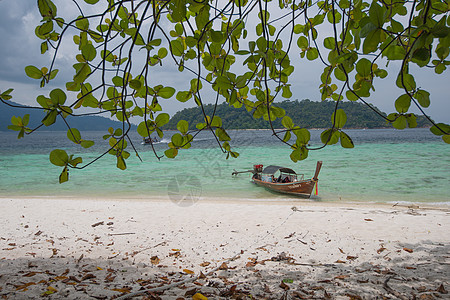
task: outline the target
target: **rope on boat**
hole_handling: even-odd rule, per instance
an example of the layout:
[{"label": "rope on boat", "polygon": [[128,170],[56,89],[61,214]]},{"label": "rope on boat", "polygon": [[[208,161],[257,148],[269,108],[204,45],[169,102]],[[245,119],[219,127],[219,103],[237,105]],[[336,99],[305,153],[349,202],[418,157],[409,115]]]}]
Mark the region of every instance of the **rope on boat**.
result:
[{"label": "rope on boat", "polygon": [[[217,267],[204,274],[205,277],[211,276],[214,273],[220,269],[223,263],[227,264],[239,258],[243,253],[248,251],[251,248],[260,243],[270,235],[271,235],[277,230],[285,224],[288,220],[294,213],[299,211],[295,206],[291,208],[291,212],[279,225],[274,228],[269,232],[269,231],[261,238],[257,239],[252,245],[248,246],[246,250],[241,250],[237,252],[234,256],[226,260],[221,262]],[[147,293],[157,292],[169,289],[188,283],[193,282],[199,279],[201,275],[199,275],[177,282],[167,285],[148,289],[142,290],[132,293],[127,294],[116,298],[118,300],[122,300],[127,299]]]}]

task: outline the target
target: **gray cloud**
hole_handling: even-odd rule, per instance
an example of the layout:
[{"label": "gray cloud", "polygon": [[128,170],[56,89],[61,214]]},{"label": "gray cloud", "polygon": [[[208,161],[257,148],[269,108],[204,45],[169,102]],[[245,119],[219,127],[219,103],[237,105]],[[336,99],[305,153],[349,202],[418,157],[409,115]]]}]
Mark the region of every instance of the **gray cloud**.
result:
[{"label": "gray cloud", "polygon": [[36,2],[31,0],[19,1],[6,0],[0,2],[0,34],[2,42],[0,49],[0,79],[21,82],[26,82],[27,78],[24,71],[24,67],[40,59],[39,48],[40,41],[33,38],[35,25],[31,25],[37,20],[37,13]]}]

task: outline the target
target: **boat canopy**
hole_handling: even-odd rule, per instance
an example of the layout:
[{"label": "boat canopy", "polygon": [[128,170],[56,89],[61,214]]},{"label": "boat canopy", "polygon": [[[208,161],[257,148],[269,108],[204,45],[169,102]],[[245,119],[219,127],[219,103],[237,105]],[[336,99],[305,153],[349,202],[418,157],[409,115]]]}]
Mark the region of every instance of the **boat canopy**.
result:
[{"label": "boat canopy", "polygon": [[283,172],[281,173],[294,174],[296,175],[296,172],[293,170],[292,169],[279,166],[270,165],[265,168],[264,169],[262,172],[264,174],[274,174],[278,171]]}]

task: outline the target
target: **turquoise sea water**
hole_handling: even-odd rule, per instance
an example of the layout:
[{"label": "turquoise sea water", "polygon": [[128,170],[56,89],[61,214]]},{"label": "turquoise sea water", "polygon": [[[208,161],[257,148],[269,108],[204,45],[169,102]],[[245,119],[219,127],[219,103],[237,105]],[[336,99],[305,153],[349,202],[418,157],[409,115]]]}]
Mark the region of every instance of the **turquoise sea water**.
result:
[{"label": "turquoise sea water", "polygon": [[[257,164],[267,165],[272,164],[290,167],[309,178],[313,175],[317,159],[324,161],[319,177],[319,197],[313,197],[311,201],[413,202],[444,203],[450,204],[450,165],[449,146],[430,133],[428,129],[413,129],[401,131],[390,129],[373,130],[345,130],[353,139],[356,146],[353,150],[334,145],[318,151],[311,151],[308,160],[294,163],[289,158],[290,150],[271,136],[269,131],[231,131],[232,145],[240,154],[238,159],[225,159],[211,135],[202,133],[191,149],[181,151],[176,159],[161,158],[158,162],[149,146],[139,144],[141,140],[138,135],[131,137],[143,161],[132,154],[127,161],[128,170],[122,171],[115,167],[115,157],[107,155],[84,170],[70,170],[70,182],[58,184],[58,178],[61,168],[51,165],[48,156],[52,149],[59,148],[83,157],[85,163],[93,159],[106,149],[107,143],[102,138],[103,132],[86,132],[82,138],[95,140],[97,145],[90,149],[82,149],[65,139],[66,132],[39,132],[18,141],[14,132],[0,132],[0,197],[48,196],[55,197],[87,197],[152,198],[164,196],[173,199],[186,194],[208,198],[266,200],[285,200],[293,197],[273,193],[250,183],[250,175],[244,174],[232,178],[232,170],[246,170]],[[312,130],[311,146],[320,146],[320,130]],[[160,155],[166,149],[171,131],[162,143],[156,145],[156,149]]]}]

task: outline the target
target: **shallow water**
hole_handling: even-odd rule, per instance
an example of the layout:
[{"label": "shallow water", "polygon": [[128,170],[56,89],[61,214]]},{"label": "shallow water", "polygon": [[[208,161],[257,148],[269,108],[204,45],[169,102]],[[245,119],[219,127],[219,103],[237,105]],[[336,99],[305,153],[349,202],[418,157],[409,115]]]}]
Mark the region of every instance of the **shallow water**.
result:
[{"label": "shallow water", "polygon": [[[273,193],[251,184],[249,175],[241,174],[236,177],[230,176],[234,169],[241,170],[251,169],[254,164],[288,166],[307,177],[312,178],[317,160],[323,160],[323,165],[319,178],[319,196],[312,199],[316,201],[411,202],[450,203],[450,169],[449,146],[425,129],[413,129],[401,131],[390,129],[374,130],[346,130],[357,146],[353,149],[345,149],[335,145],[316,151],[311,151],[307,160],[295,163],[289,159],[290,149],[272,137],[269,131],[232,131],[232,148],[240,153],[239,158],[226,160],[212,136],[203,132],[190,150],[182,150],[176,159],[161,158],[158,162],[149,146],[140,144],[141,140],[137,134],[132,136],[132,140],[141,157],[142,163],[133,153],[127,161],[128,170],[122,171],[115,167],[115,158],[109,154],[83,170],[70,170],[70,182],[58,184],[58,178],[61,168],[54,166],[49,162],[48,155],[52,149],[59,148],[83,157],[84,165],[106,150],[107,143],[102,138],[103,132],[86,132],[82,138],[96,140],[96,145],[90,149],[82,149],[65,138],[66,132],[39,132],[20,140],[16,140],[16,133],[0,131],[0,197],[29,196],[84,197],[128,197],[139,198],[168,196],[173,200],[203,197],[218,198],[285,200],[293,197]],[[312,130],[311,146],[320,147],[320,130]],[[163,142],[154,146],[160,155],[167,147],[168,136]]]}]

